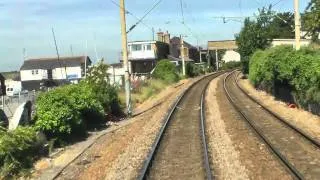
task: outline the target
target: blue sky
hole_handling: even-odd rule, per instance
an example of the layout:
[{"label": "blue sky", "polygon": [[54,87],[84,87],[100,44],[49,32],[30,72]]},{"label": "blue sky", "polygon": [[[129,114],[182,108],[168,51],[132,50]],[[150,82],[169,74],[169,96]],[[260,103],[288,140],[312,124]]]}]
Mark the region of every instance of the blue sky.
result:
[{"label": "blue sky", "polygon": [[[23,50],[25,47],[27,58],[42,57],[54,57],[56,54],[51,28],[54,28],[59,49],[61,56],[66,56],[71,55],[70,45],[72,45],[74,55],[85,55],[86,53],[95,61],[96,55],[94,48],[96,46],[98,57],[104,57],[108,63],[118,62],[121,45],[119,14],[119,8],[109,0],[0,0],[0,72],[5,71],[18,70],[23,62]],[[239,22],[230,21],[224,24],[221,19],[213,18],[219,16],[250,16],[257,12],[258,8],[268,4],[278,2],[278,0],[183,0],[183,6],[185,19],[185,23],[190,27],[191,31],[186,28],[181,24],[182,20],[179,0],[163,0],[157,8],[143,21],[147,26],[141,24],[128,34],[128,41],[135,40],[148,40],[152,39],[152,32],[150,27],[154,27],[155,30],[169,31],[172,35],[184,34],[188,36],[186,40],[195,45],[199,44],[205,46],[208,40],[214,40],[233,39],[235,33],[239,32],[242,24]],[[138,17],[141,17],[157,0],[126,0],[126,9]],[[283,0],[273,8],[278,11],[293,11],[293,0]],[[127,15],[127,20],[128,28],[137,21],[134,17]],[[300,0],[300,11],[304,10],[309,0]],[[120,0],[114,0],[116,3]]]}]

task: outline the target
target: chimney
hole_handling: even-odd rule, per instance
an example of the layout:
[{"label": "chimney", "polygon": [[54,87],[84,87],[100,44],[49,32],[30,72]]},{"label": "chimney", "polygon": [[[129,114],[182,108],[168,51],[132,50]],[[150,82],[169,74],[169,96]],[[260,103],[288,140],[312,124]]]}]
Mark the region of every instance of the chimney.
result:
[{"label": "chimney", "polygon": [[158,41],[163,42],[164,42],[164,33],[163,32],[159,32],[157,33],[158,39]]},{"label": "chimney", "polygon": [[164,35],[164,42],[168,44],[170,44],[170,33],[169,35],[168,30]]}]

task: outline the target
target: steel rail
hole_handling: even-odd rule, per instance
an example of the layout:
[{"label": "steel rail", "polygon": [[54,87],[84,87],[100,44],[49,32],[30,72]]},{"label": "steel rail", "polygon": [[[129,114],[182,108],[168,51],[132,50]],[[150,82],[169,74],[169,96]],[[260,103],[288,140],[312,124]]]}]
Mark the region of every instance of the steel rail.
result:
[{"label": "steel rail", "polygon": [[[161,141],[167,128],[172,115],[175,111],[177,108],[177,106],[185,96],[191,89],[193,87],[201,81],[210,76],[214,76],[213,79],[224,73],[225,72],[218,72],[202,77],[199,81],[195,82],[184,91],[179,97],[174,104],[170,109],[171,109],[165,118],[165,121],[158,134],[156,139],[153,144],[151,149],[145,161],[141,171],[138,178],[139,180],[143,180],[147,179],[152,162],[159,147]],[[213,178],[211,172],[208,174],[209,171],[211,171],[209,163],[209,160],[207,159],[205,162],[207,177],[209,180]],[[208,159],[208,152],[206,148],[205,153],[207,154],[203,157]],[[208,84],[211,82],[209,80]],[[206,145],[205,143],[205,147],[207,147]]]},{"label": "steel rail", "polygon": [[238,78],[237,78],[240,73],[236,76],[236,77],[235,81],[238,88],[248,97],[253,101],[263,108],[263,110],[264,110],[280,121],[280,122],[289,127],[296,132],[302,136],[307,140],[317,147],[318,148],[320,148],[320,141],[313,137],[312,137],[306,133],[306,132],[299,128],[293,125],[286,120],[282,117],[277,114],[258,101],[258,100],[251,96],[240,86],[238,82]]},{"label": "steel rail", "polygon": [[205,123],[206,119],[205,112],[205,96],[207,89],[208,86],[212,80],[210,80],[208,84],[207,83],[202,93],[200,103],[201,107],[200,105],[201,111],[200,115],[201,123],[201,132],[202,142],[204,153],[204,157],[205,167],[206,171],[207,179],[210,180],[214,179],[214,176],[212,174],[212,172],[210,166],[208,153],[208,149],[205,132],[206,132],[206,128]]},{"label": "steel rail", "polygon": [[266,137],[267,136],[263,135],[262,131],[254,125],[253,121],[248,118],[241,110],[236,104],[236,103],[232,98],[228,90],[227,91],[226,82],[227,80],[236,70],[228,74],[224,79],[224,85],[223,83],[225,93],[226,93],[227,98],[231,104],[235,109],[246,121],[254,131],[267,145],[271,150],[281,161],[288,169],[293,176],[297,179],[304,179],[304,178],[300,172],[292,165],[284,155],[282,155],[280,151],[275,147],[272,144]]}]

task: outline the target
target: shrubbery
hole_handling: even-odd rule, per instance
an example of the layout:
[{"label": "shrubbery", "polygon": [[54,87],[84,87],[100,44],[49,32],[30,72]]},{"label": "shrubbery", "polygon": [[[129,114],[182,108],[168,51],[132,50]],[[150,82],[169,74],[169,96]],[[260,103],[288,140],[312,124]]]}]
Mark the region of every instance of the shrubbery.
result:
[{"label": "shrubbery", "polygon": [[163,80],[168,83],[173,83],[179,81],[179,75],[178,77],[176,66],[168,60],[161,60],[157,65],[152,75],[154,78]]},{"label": "shrubbery", "polygon": [[186,66],[186,76],[189,77],[193,77],[198,76],[205,73],[206,72],[204,72],[202,67],[194,64],[192,63],[187,63]]},{"label": "shrubbery", "polygon": [[264,89],[272,93],[276,87],[275,86],[281,84],[290,86],[293,91],[293,95],[297,103],[302,107],[307,108],[308,104],[314,104],[312,103],[320,104],[320,52],[311,48],[304,48],[296,52],[291,46],[278,46],[280,47],[271,48],[264,51],[258,50],[252,57],[250,61],[249,78],[252,83],[256,86]]},{"label": "shrubbery", "polygon": [[103,119],[104,114],[104,110],[102,104],[95,93],[92,87],[84,82],[79,83],[81,84],[63,86],[42,94],[39,96],[37,100],[35,125],[37,129],[44,132],[49,138],[53,137],[57,137],[61,139],[65,139],[71,134],[78,134],[82,135],[85,134],[86,128],[86,124],[91,121],[95,121]]},{"label": "shrubbery", "polygon": [[9,178],[25,169],[32,167],[33,160],[37,157],[38,148],[40,148],[36,145],[37,139],[36,132],[33,128],[29,127],[19,127],[15,130],[6,132],[6,130],[0,127],[0,163],[1,167],[0,172],[0,179],[5,178]]}]

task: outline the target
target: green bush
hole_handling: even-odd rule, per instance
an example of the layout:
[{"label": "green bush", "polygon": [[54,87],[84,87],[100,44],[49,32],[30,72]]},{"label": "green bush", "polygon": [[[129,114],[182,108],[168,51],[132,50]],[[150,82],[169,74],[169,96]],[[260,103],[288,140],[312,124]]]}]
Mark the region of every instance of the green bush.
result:
[{"label": "green bush", "polygon": [[168,83],[173,83],[179,81],[179,75],[178,77],[176,66],[168,60],[161,60],[157,65],[152,75],[154,78],[163,80]]},{"label": "green bush", "polygon": [[79,130],[81,130],[83,134],[84,129],[84,123],[81,117],[81,113],[76,109],[80,107],[76,104],[73,103],[75,102],[67,93],[67,87],[60,87],[45,93],[40,94],[36,101],[35,127],[39,130],[45,133],[49,138],[53,138],[66,139],[70,134],[74,134],[76,130],[80,133]]},{"label": "green bush", "polygon": [[38,148],[40,148],[36,145],[37,139],[36,131],[30,127],[19,127],[15,130],[6,132],[6,130],[0,127],[0,163],[1,167],[0,172],[0,179],[4,178],[5,179],[9,178],[17,174],[25,169],[31,168],[34,160],[37,156]]},{"label": "green bush", "polygon": [[257,51],[252,57],[250,61],[249,78],[252,83],[257,87],[260,87],[272,93],[277,84],[288,84],[293,90],[294,97],[298,104],[306,108],[309,103],[320,103],[320,52],[311,48],[303,48],[297,52],[290,46],[280,46],[261,51]]}]

